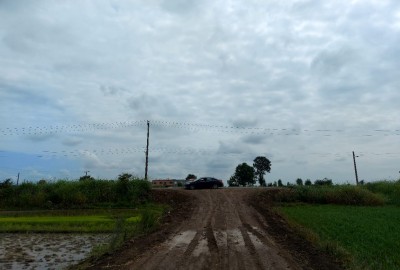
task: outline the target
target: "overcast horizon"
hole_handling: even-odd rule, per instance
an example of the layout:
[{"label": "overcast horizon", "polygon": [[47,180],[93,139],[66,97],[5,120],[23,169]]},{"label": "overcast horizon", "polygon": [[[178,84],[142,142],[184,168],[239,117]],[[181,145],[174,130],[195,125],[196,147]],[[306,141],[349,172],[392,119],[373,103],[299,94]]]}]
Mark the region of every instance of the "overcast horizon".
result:
[{"label": "overcast horizon", "polygon": [[182,179],[191,174],[228,180],[238,164],[245,162],[251,165],[256,156],[266,156],[272,163],[271,173],[265,176],[268,183],[282,179],[283,183],[294,183],[297,178],[316,180],[326,177],[337,183],[355,183],[352,152],[355,150],[359,179],[367,181],[400,179],[400,24],[400,2],[394,0],[332,1],[296,0],[288,1],[197,1],[165,0],[139,1],[85,0],[78,3],[70,1],[2,1],[0,6],[0,181],[8,178],[35,181],[42,179],[76,179],[88,172],[95,178],[115,178],[124,171],[143,178],[147,127],[146,120],[150,122],[149,179]]}]

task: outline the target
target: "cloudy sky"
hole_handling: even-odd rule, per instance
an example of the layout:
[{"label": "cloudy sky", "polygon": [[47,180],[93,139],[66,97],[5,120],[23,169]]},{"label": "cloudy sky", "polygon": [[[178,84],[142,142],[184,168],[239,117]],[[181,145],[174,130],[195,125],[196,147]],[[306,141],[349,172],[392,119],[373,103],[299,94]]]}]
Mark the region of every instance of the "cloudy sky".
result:
[{"label": "cloudy sky", "polygon": [[266,156],[272,161],[272,171],[267,176],[267,182],[279,180],[294,182],[297,177],[314,180],[327,177],[338,183],[355,183],[352,150],[356,152],[360,180],[399,179],[400,165],[400,2],[396,0],[272,1],[225,0],[221,1],[152,0],[140,1],[89,0],[81,1],[30,1],[0,0],[0,179],[20,177],[32,181],[64,178],[75,179],[87,172],[97,178],[116,178],[122,171],[144,177],[147,119],[150,123],[149,178],[185,178],[190,172],[199,176],[212,176],[226,180],[233,174],[236,166],[244,161],[251,165],[255,156]]}]

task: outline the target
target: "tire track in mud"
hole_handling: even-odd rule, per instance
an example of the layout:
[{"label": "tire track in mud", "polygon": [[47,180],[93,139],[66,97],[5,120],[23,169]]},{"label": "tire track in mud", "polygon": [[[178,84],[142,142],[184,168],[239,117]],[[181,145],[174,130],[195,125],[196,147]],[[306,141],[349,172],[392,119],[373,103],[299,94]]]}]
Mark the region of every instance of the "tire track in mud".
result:
[{"label": "tire track in mud", "polygon": [[240,231],[244,240],[245,245],[247,248],[252,258],[255,265],[256,265],[257,269],[264,269],[262,262],[261,262],[256,249],[244,226],[242,226],[241,228],[240,226]]},{"label": "tire track in mud", "polygon": [[238,223],[239,217],[236,204],[226,193],[223,193],[224,200],[229,207],[228,208],[229,211],[225,217],[228,223],[230,222],[225,229],[227,232],[227,249],[233,253],[231,256],[229,256],[228,266],[234,269],[248,269],[249,265],[245,263],[246,261],[245,257],[249,256],[242,248],[244,241],[242,237],[237,230],[241,224]]},{"label": "tire track in mud", "polygon": [[[207,194],[208,199],[206,205],[209,205],[204,211],[203,209],[203,213],[208,212],[205,218],[197,218],[197,225],[199,221],[204,223],[203,229],[197,230],[196,234],[187,247],[182,257],[177,264],[177,269],[191,269],[190,260],[186,259],[192,256],[197,257],[199,256],[194,256],[194,252],[198,249],[200,254],[195,254],[197,255],[201,255],[201,253],[206,252],[204,249],[203,251],[201,245],[203,239],[206,239],[208,248],[208,253],[213,254],[218,252],[218,247],[214,236],[212,231],[211,224],[211,220],[215,213],[215,207],[213,207],[215,203],[210,193]],[[218,260],[219,256],[215,257],[216,256],[211,256],[213,260]],[[204,203],[202,200],[200,203]]]}]

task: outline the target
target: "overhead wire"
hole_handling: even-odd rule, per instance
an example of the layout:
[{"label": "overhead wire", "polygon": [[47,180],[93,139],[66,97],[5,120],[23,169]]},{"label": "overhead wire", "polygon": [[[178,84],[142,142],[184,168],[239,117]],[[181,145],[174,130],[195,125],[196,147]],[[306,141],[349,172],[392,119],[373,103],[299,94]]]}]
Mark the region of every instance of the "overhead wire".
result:
[{"label": "overhead wire", "polygon": [[[233,126],[225,125],[215,125],[184,122],[178,122],[154,120],[155,121],[151,121],[151,126],[163,128],[173,128],[182,129],[190,131],[216,132],[219,133],[232,133],[262,135],[294,136],[307,135],[313,133],[319,133],[324,135],[322,136],[331,136],[334,134],[346,134],[346,129],[312,129],[278,128],[256,127]],[[147,120],[138,120],[136,121],[110,122],[83,124],[62,125],[46,126],[34,126],[15,128],[8,127],[0,129],[0,135],[5,136],[31,135],[36,136],[67,133],[81,133],[93,131],[118,129],[123,128],[127,128],[135,126],[146,126]],[[400,135],[400,129],[375,129],[371,130],[358,131],[357,136],[363,136],[367,137],[379,135],[389,136],[392,135]],[[352,136],[356,136],[354,133]]]},{"label": "overhead wire", "polygon": [[[160,128],[178,128],[193,131],[235,133],[251,135],[267,135],[288,136],[309,135],[317,133],[321,136],[327,137],[331,137],[337,134],[343,134],[347,131],[344,129],[300,129],[280,128],[252,127],[221,125],[215,125],[194,123],[153,120],[150,125]],[[18,128],[6,128],[0,129],[0,135],[6,136],[11,135],[39,135],[93,131],[98,130],[112,130],[133,127],[145,127],[147,124],[147,120],[139,120],[135,121],[94,123],[88,124],[56,125],[47,127],[33,126]],[[145,147],[125,147],[123,148],[111,148],[107,149],[101,148],[88,150],[88,149],[63,150],[59,151],[44,150],[36,155],[42,158],[57,157],[77,157],[87,155],[125,155],[133,153],[144,152]],[[216,149],[171,148],[159,147],[152,147],[148,150],[152,153],[175,154],[208,154],[213,153],[217,154],[234,155],[241,154],[241,151],[223,151]],[[386,136],[393,135],[400,135],[400,129],[376,129],[369,131],[371,134],[360,134],[359,136],[372,136],[379,134]],[[389,152],[385,153],[372,153],[371,155],[381,156],[384,155],[397,155],[400,153],[394,153]],[[319,156],[324,156],[320,152]]]}]

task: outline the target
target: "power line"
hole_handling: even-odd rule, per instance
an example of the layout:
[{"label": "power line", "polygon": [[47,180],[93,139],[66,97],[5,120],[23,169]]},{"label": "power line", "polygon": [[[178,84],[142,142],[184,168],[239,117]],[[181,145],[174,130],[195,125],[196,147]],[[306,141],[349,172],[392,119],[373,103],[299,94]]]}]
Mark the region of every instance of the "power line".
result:
[{"label": "power line", "polygon": [[[251,127],[220,125],[215,125],[184,122],[160,121],[152,121],[152,126],[162,128],[171,128],[182,129],[190,131],[199,131],[223,133],[232,133],[262,135],[294,136],[314,134],[323,134],[323,136],[332,136],[338,134],[344,134],[349,130],[341,129],[305,129],[283,128]],[[46,126],[33,126],[16,128],[6,128],[0,129],[0,136],[17,136],[21,135],[36,136],[70,133],[82,133],[92,131],[96,131],[129,128],[135,126],[145,126],[148,120],[139,120],[135,121],[115,122],[103,123],[81,124]],[[400,129],[373,129],[371,130],[364,130],[361,134],[359,130],[357,136],[362,136],[366,137],[382,135],[387,136],[400,135]],[[353,130],[351,131],[356,132],[357,130]]]},{"label": "power line", "polygon": [[[106,148],[66,150],[43,150],[34,155],[39,158],[64,157],[74,158],[72,157],[99,156],[122,156],[131,155],[137,153],[141,154],[146,151],[145,147],[126,147],[122,148]],[[175,147],[149,147],[149,153],[160,154],[168,154],[191,155],[234,155],[245,154],[246,152],[239,149],[227,150],[216,148],[193,148],[185,147],[187,148]],[[342,152],[315,152],[307,153],[303,152],[302,155],[309,156],[329,157],[332,156],[338,157],[347,156]],[[358,155],[363,156],[400,156],[400,152],[364,152],[360,151]],[[4,153],[4,158],[6,158],[8,154]]]}]

